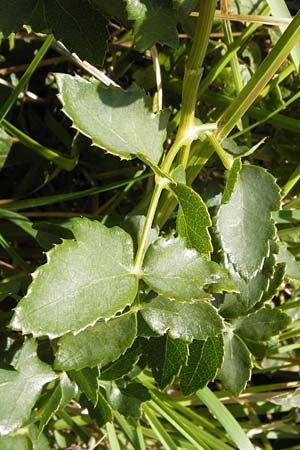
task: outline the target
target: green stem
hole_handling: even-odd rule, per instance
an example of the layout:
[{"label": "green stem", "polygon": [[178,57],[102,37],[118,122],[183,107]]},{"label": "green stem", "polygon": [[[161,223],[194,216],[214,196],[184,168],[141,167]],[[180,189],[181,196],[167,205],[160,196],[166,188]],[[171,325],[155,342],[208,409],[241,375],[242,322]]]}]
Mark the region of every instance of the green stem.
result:
[{"label": "green stem", "polygon": [[292,189],[299,180],[300,178],[300,165],[298,165],[284,186],[282,190],[282,198],[284,198]]},{"label": "green stem", "polygon": [[164,183],[162,182],[155,185],[153,193],[149,207],[144,225],[140,243],[136,255],[134,265],[134,271],[137,275],[141,275],[142,266],[149,234],[151,230],[152,225],[156,211],[160,196],[164,187]]},{"label": "green stem", "polygon": [[50,48],[54,38],[52,34],[48,35],[43,44],[33,59],[21,78],[18,84],[10,95],[4,103],[0,109],[0,125],[3,120],[14,104],[20,94],[23,90],[41,61],[48,50]]},{"label": "green stem", "polygon": [[[197,20],[196,29],[193,40],[193,43],[185,69],[183,84],[181,118],[176,139],[181,140],[189,131],[194,125],[195,112],[197,99],[198,90],[203,70],[202,66],[206,53],[215,12],[216,6],[216,0],[201,0],[199,8],[199,15]],[[191,141],[185,144],[182,150],[179,163],[186,167],[187,165],[191,143]]]},{"label": "green stem", "polygon": [[243,89],[240,94],[231,104],[221,116],[218,122],[219,128],[217,135],[218,140],[224,139],[231,131],[253,103],[287,57],[294,46],[298,41],[300,37],[300,10],[298,12],[284,33],[280,38],[271,51],[263,61],[252,78]]},{"label": "green stem", "polygon": [[[190,54],[186,66],[183,84],[181,118],[177,134],[174,142],[161,166],[161,170],[168,175],[169,175],[173,162],[179,151],[183,147],[179,163],[186,167],[188,160],[191,143],[197,138],[197,133],[201,127],[196,127],[194,123],[197,94],[202,72],[202,65],[206,52],[216,7],[216,0],[201,0],[199,8],[199,17],[197,21],[196,29]],[[135,260],[134,269],[136,274],[140,274],[141,272],[147,242],[162,191],[169,181],[161,177],[156,177],[156,183],[147,214],[140,243],[137,252]]]},{"label": "green stem", "polygon": [[211,145],[218,155],[222,162],[224,166],[227,170],[230,170],[232,166],[233,162],[233,157],[223,149],[221,145],[215,135],[211,133],[207,133],[207,140]]},{"label": "green stem", "polygon": [[51,161],[60,167],[68,171],[73,170],[77,163],[77,158],[68,158],[63,156],[59,153],[46,147],[45,147],[27,135],[10,123],[4,119],[2,123],[3,129],[16,138],[25,146],[44,158]]}]

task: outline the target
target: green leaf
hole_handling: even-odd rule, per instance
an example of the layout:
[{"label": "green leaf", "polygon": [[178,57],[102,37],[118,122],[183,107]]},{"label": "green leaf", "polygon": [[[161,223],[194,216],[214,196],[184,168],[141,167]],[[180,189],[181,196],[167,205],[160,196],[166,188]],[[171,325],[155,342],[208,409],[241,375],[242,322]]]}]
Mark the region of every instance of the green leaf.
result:
[{"label": "green leaf", "polygon": [[188,395],[199,389],[203,389],[207,384],[215,378],[218,370],[221,366],[223,360],[224,346],[222,334],[214,337],[208,337],[207,340],[203,341],[194,340],[189,347],[189,358],[186,366],[182,368],[180,375],[180,383],[183,394]]},{"label": "green leaf", "polygon": [[280,200],[279,189],[275,182],[274,178],[262,168],[254,166],[243,166],[239,178],[236,182],[230,197],[226,196],[227,203],[221,205],[218,213],[217,222],[217,227],[222,247],[225,255],[238,273],[244,278],[248,280],[254,276],[262,266],[263,262],[269,251],[269,240],[273,239],[275,234],[275,228],[271,216],[271,212],[279,208],[280,204]]},{"label": "green leaf", "polygon": [[142,352],[140,344],[138,340],[136,340],[131,348],[128,349],[124,355],[119,358],[115,361],[101,368],[101,377],[100,375],[101,380],[116,380],[122,377],[131,371],[134,367],[138,361],[140,357]]},{"label": "green leaf", "polygon": [[46,20],[54,35],[58,40],[62,40],[69,50],[78,54],[81,59],[87,60],[93,64],[102,65],[107,48],[106,40],[108,39],[108,34],[106,29],[107,21],[96,9],[91,6],[89,1],[85,0],[54,0],[50,1],[44,0],[44,12]]},{"label": "green leaf", "polygon": [[267,305],[265,307],[247,317],[238,320],[233,323],[233,325],[236,331],[241,337],[255,341],[262,342],[269,340],[273,336],[278,334],[281,330],[285,329],[290,322],[290,317],[286,313],[282,312],[277,308],[273,308]]},{"label": "green leaf", "polygon": [[109,2],[106,0],[90,0],[94,7],[98,10],[105,16],[109,19],[113,17],[120,21],[121,23],[126,25],[128,21],[127,20],[126,8],[124,3],[123,0],[110,0]]},{"label": "green leaf", "polygon": [[40,420],[39,429],[39,433],[41,433],[49,422],[55,413],[61,408],[65,407],[71,400],[76,393],[75,387],[70,381],[66,374],[63,372],[55,388],[52,392],[42,412]]},{"label": "green leaf", "polygon": [[143,51],[150,48],[157,43],[164,44],[175,48],[178,44],[178,39],[176,25],[176,13],[172,6],[172,0],[126,0],[127,6],[128,18],[135,21],[134,31],[135,37],[135,43],[138,50]]},{"label": "green leaf", "polygon": [[145,257],[143,279],[150,287],[160,294],[181,301],[190,301],[196,299],[210,299],[211,295],[204,291],[210,289],[215,292],[221,292],[222,290],[231,291],[236,289],[227,272],[216,263],[208,260],[193,249],[187,249],[182,239],[173,237],[168,239],[159,239],[150,245]]},{"label": "green leaf", "polygon": [[89,327],[76,335],[70,334],[64,336],[58,341],[59,348],[55,363],[55,367],[60,370],[68,370],[81,369],[85,367],[93,367],[103,362],[112,361],[116,360],[122,354],[132,345],[137,334],[137,323],[136,314],[124,314],[126,315],[107,321],[100,321],[91,327]]},{"label": "green leaf", "polygon": [[47,364],[41,362],[36,355],[37,345],[35,341],[31,340],[27,340],[22,348],[14,365],[15,371],[0,369],[0,396],[1,400],[0,407],[0,435],[5,435],[10,433],[23,425],[25,421],[29,419],[33,407],[40,393],[43,386],[58,377]]},{"label": "green leaf", "polygon": [[110,153],[129,159],[136,156],[145,161],[149,160],[156,165],[161,157],[163,149],[163,143],[166,136],[165,125],[161,122],[165,121],[164,115],[152,113],[151,101],[139,87],[133,86],[126,91],[112,86],[107,87],[96,81],[88,81],[82,78],[57,73],[57,80],[60,93],[59,97],[63,105],[63,109],[66,114],[73,122],[73,126],[86,136],[92,139],[93,144],[106,150]]},{"label": "green leaf", "polygon": [[85,368],[81,370],[74,371],[70,371],[69,374],[72,380],[76,383],[79,388],[92,403],[94,405],[96,405],[98,401],[99,388],[98,383],[99,373],[99,369],[96,367],[92,369],[90,368]]},{"label": "green leaf", "polygon": [[141,414],[141,405],[144,400],[138,397],[137,388],[138,383],[133,383],[134,391],[134,396],[132,390],[133,389],[128,389],[129,385],[125,388],[121,388],[113,383],[110,388],[107,389],[107,394],[108,400],[111,405],[113,409],[118,411],[126,417],[130,417],[139,418]]},{"label": "green leaf", "polygon": [[223,321],[213,306],[206,302],[196,303],[180,303],[166,299],[162,297],[158,297],[143,305],[141,312],[144,319],[150,327],[153,330],[161,335],[169,331],[170,338],[177,339],[181,339],[187,341],[191,341],[194,339],[203,340],[221,333],[224,328]]},{"label": "green leaf", "polygon": [[32,450],[32,446],[27,436],[21,435],[17,435],[15,436],[9,436],[1,437],[0,440],[0,450]]},{"label": "green leaf", "polygon": [[157,383],[160,389],[164,389],[173,382],[175,378],[178,374],[182,366],[186,364],[188,356],[188,348],[187,343],[180,339],[172,339],[168,334],[158,338],[153,338],[145,342],[144,349],[147,355],[148,364],[152,371],[153,376]]},{"label": "green leaf", "polygon": [[13,328],[37,336],[48,335],[51,339],[60,336],[70,331],[79,331],[94,323],[101,318],[107,319],[113,317],[117,312],[122,310],[134,300],[137,292],[137,281],[136,276],[132,274],[133,256],[132,240],[129,235],[117,227],[109,229],[98,222],[82,218],[71,220],[73,231],[76,241],[67,240],[52,249],[47,255],[48,262],[34,273],[33,280],[26,295],[18,304],[12,322]]},{"label": "green leaf", "polygon": [[273,275],[271,279],[270,277],[268,289],[264,292],[262,298],[262,302],[265,302],[271,299],[276,295],[279,288],[284,279],[286,268],[286,264],[284,263],[280,263],[275,266],[275,270]]},{"label": "green leaf", "polygon": [[3,130],[0,127],[0,170],[4,167],[6,160],[12,146],[13,141],[11,137]]},{"label": "green leaf", "polygon": [[0,450],[50,450],[50,446],[48,442],[46,436],[38,434],[38,428],[33,424],[26,428],[26,434],[23,434],[25,431],[23,428],[21,434],[17,434],[8,436],[0,437]]},{"label": "green leaf", "polygon": [[267,258],[265,259],[263,268],[254,276],[248,280],[244,280],[234,269],[233,265],[228,262],[226,264],[228,270],[239,291],[239,294],[225,294],[224,301],[220,307],[220,312],[224,318],[234,318],[246,315],[262,298],[265,290],[269,288],[269,284],[274,271],[275,263],[275,257],[273,253]]},{"label": "green leaf", "polygon": [[211,240],[208,229],[211,225],[210,217],[206,206],[199,194],[194,191],[191,187],[181,183],[177,183],[176,185],[172,185],[171,189],[176,196],[180,205],[177,218],[177,230],[179,234],[184,240],[188,248],[193,248],[199,253],[209,257],[213,249],[212,247]]},{"label": "green leaf", "polygon": [[0,19],[0,32],[6,37],[13,32],[19,31],[20,29],[30,16],[38,0],[0,0],[0,12],[1,10]]},{"label": "green leaf", "polygon": [[242,163],[240,159],[236,159],[233,163],[232,167],[228,175],[224,191],[222,198],[222,203],[224,204],[228,202],[234,190],[236,184],[239,178],[242,167]]},{"label": "green leaf", "polygon": [[227,388],[233,395],[239,395],[244,389],[248,380],[250,379],[252,366],[250,352],[242,340],[230,331],[225,333],[224,334],[224,360],[221,368],[218,373],[218,377],[226,390]]},{"label": "green leaf", "polygon": [[284,242],[280,242],[279,245],[279,252],[277,256],[277,262],[286,264],[286,276],[291,279],[298,280],[300,280],[300,264],[295,258],[293,254],[289,251],[286,243]]},{"label": "green leaf", "polygon": [[98,427],[102,427],[104,425],[108,422],[112,422],[113,418],[113,412],[111,407],[109,403],[105,397],[105,391],[100,388],[98,394],[98,401],[96,405],[92,403],[84,396],[80,396],[80,403],[83,408],[87,408],[89,412],[90,417],[95,421]]},{"label": "green leaf", "polygon": [[[274,396],[268,400],[270,401],[270,402],[276,405],[279,405],[290,408],[299,408],[300,406],[300,387],[293,392],[290,392],[285,394]],[[1,450],[1,446],[0,445],[0,450]]]}]

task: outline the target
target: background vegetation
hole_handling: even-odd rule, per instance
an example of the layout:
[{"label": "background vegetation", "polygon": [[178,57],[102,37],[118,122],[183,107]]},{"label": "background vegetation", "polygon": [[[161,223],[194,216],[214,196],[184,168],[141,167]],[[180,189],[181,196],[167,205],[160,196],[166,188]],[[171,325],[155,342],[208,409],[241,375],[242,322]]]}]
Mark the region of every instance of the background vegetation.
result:
[{"label": "background vegetation", "polygon": [[[299,405],[300,243],[299,150],[300,112],[299,103],[300,25],[298,1],[232,1],[154,0],[14,1],[0,0],[0,172],[0,395],[0,450],[95,449],[299,449]],[[66,331],[55,330],[53,316],[46,316],[48,331],[44,332],[40,321],[20,326],[14,312],[32,281],[31,274],[50,260],[46,253],[75,238],[93,232],[91,222],[70,220],[77,217],[91,219],[109,228],[117,225],[131,234],[141,263],[145,253],[138,236],[156,240],[158,226],[161,240],[183,238],[187,247],[196,248],[199,253],[210,256],[213,243],[210,271],[224,265],[232,280],[223,271],[219,288],[211,281],[203,280],[205,293],[214,291],[213,304],[219,314],[204,321],[216,330],[202,338],[190,329],[193,313],[181,310],[182,322],[172,322],[175,309],[166,317],[170,334],[155,328],[151,307],[144,307],[135,336],[129,336],[130,323],[124,322],[124,333],[113,325],[107,339],[112,343],[122,335],[126,341],[113,356],[110,343],[103,358],[93,361],[82,341],[70,342],[71,354],[78,348],[79,363],[62,353],[61,362],[56,359]],[[121,136],[133,135],[132,141],[153,142],[144,153],[115,149],[110,141],[105,141],[99,130],[111,111],[110,98],[125,111],[115,119]],[[174,299],[178,286],[157,287],[157,280],[149,274],[140,282],[141,305],[156,305],[158,317],[165,304],[156,300],[152,290]],[[72,258],[83,272],[90,269],[97,238]],[[57,288],[62,290],[77,280],[67,255],[61,253],[56,272],[64,273],[66,282]],[[102,110],[85,89],[87,79],[99,80],[106,110]],[[177,246],[174,259],[161,256],[161,268],[179,261],[186,267],[185,253]],[[117,100],[118,85],[137,98],[137,112],[127,109],[133,98]],[[154,209],[152,193],[160,187],[160,179],[172,183],[171,193],[165,189]],[[116,264],[111,256],[123,238],[111,235],[105,258]],[[164,145],[164,155],[174,154],[174,158],[156,158],[154,134]],[[239,271],[228,259],[238,247],[244,251]],[[258,265],[251,273],[250,264],[265,241],[267,246]],[[69,91],[69,76],[78,75],[78,91]],[[192,42],[202,42],[199,55],[194,53]],[[157,214],[145,232],[149,211]],[[245,212],[245,227],[242,231],[237,218]],[[179,291],[180,302],[194,295]],[[226,260],[228,228],[230,246],[238,233]],[[185,272],[182,286],[193,284]],[[60,276],[52,269],[49,284]],[[226,332],[219,325],[218,318],[226,321]],[[199,230],[193,218],[204,220]],[[187,331],[177,331],[185,319]],[[263,244],[259,236],[267,230]],[[187,129],[195,134],[186,137]]]}]

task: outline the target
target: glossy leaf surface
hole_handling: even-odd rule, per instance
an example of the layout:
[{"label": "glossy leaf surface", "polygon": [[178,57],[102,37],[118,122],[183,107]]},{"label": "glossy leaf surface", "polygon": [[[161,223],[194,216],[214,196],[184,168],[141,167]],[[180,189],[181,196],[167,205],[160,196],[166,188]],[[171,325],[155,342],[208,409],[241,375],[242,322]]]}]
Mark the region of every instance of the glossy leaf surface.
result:
[{"label": "glossy leaf surface", "polygon": [[247,339],[255,341],[259,341],[263,342],[271,338],[272,336],[277,334],[288,325],[290,321],[290,317],[286,313],[282,312],[277,308],[272,308],[267,305],[267,306],[252,314],[242,319],[237,320],[234,324],[235,329],[239,335]]},{"label": "glossy leaf surface", "polygon": [[209,288],[215,292],[220,292],[224,290],[230,291],[235,290],[235,286],[226,271],[216,263],[208,260],[194,250],[186,248],[182,239],[178,238],[171,238],[169,239],[160,239],[151,244],[145,256],[143,278],[147,284],[153,288],[158,293],[170,298],[182,301],[190,301],[194,299],[208,299],[212,297],[204,290]]},{"label": "glossy leaf surface", "polygon": [[[131,87],[126,91],[113,86],[107,87],[97,81],[88,81],[79,77],[74,77],[64,74],[56,74],[60,93],[59,97],[63,105],[64,112],[73,122],[73,126],[92,140],[93,144],[106,150],[111,153],[127,159],[137,156],[145,160],[149,160],[155,164],[159,161],[163,149],[162,145],[165,139],[165,126],[162,119],[162,115],[152,113],[151,99],[145,95],[144,91],[136,86]],[[89,114],[92,109],[93,115]]]},{"label": "glossy leaf surface", "polygon": [[57,376],[48,365],[39,360],[36,353],[37,345],[33,340],[28,340],[22,348],[14,365],[15,371],[0,369],[0,435],[5,435],[10,433],[23,425],[25,421],[29,419],[32,408],[41,391],[43,386],[56,378]]},{"label": "glossy leaf surface", "polygon": [[68,334],[61,338],[59,342],[59,349],[55,363],[55,368],[67,370],[81,369],[85,367],[93,367],[103,362],[113,361],[126,351],[132,344],[136,336],[137,331],[136,314],[128,314],[121,317],[107,321],[100,321],[76,335]]},{"label": "glossy leaf surface", "polygon": [[243,278],[248,279],[252,278],[262,266],[264,259],[268,254],[269,250],[269,240],[273,239],[275,232],[275,228],[271,216],[271,212],[279,208],[280,204],[280,200],[279,189],[275,182],[274,178],[263,169],[255,166],[243,166],[239,178],[235,183],[230,199],[228,193],[226,198],[227,202],[221,205],[218,214],[217,223],[217,227],[223,250],[228,259],[235,269]]},{"label": "glossy leaf surface", "polygon": [[223,321],[213,306],[206,302],[198,303],[180,303],[166,299],[162,297],[158,297],[143,305],[142,313],[143,317],[152,330],[162,335],[169,331],[169,335],[174,339],[181,339],[187,341],[191,341],[194,339],[203,340],[210,336],[214,336],[221,333],[223,329]]},{"label": "glossy leaf surface", "polygon": [[249,378],[250,380],[252,364],[249,350],[240,338],[231,332],[224,333],[224,360],[221,368],[218,373],[218,377],[222,383],[225,389],[227,389],[235,395],[239,395],[244,389]]},{"label": "glossy leaf surface", "polygon": [[47,335],[52,338],[60,336],[70,331],[79,331],[94,323],[101,318],[109,318],[121,311],[134,300],[137,292],[137,281],[135,275],[131,274],[133,257],[132,241],[129,235],[117,227],[109,229],[97,222],[82,218],[72,220],[72,230],[76,240],[67,240],[55,247],[47,254],[48,262],[39,268],[35,273],[27,294],[17,306],[12,323],[13,327],[26,333],[31,333],[35,336]]}]

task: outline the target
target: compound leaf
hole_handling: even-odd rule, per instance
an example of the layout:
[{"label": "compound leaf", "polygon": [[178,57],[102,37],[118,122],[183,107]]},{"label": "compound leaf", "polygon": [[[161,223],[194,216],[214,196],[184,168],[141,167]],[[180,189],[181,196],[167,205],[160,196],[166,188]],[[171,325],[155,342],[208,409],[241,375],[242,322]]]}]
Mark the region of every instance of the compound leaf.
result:
[{"label": "compound leaf", "polygon": [[0,369],[0,396],[1,400],[0,407],[0,435],[7,435],[21,426],[25,421],[29,419],[31,411],[44,385],[55,379],[57,376],[48,365],[39,360],[36,353],[37,349],[37,343],[32,340],[27,340],[22,348],[14,365],[15,371]]},{"label": "compound leaf", "polygon": [[203,341],[194,340],[189,347],[189,358],[186,366],[182,368],[180,375],[180,383],[183,394],[188,395],[197,390],[202,389],[211,381],[215,378],[218,370],[221,366],[223,360],[224,346],[222,335],[212,337],[208,337],[207,340]]},{"label": "compound leaf", "polygon": [[96,9],[91,6],[89,1],[75,0],[58,0],[44,1],[44,12],[46,21],[57,39],[62,40],[69,50],[78,54],[83,59],[87,60],[91,63],[101,65],[103,62],[107,46],[106,42],[108,38],[108,34],[106,29],[107,21]]},{"label": "compound leaf", "polygon": [[131,273],[133,260],[133,247],[131,237],[120,228],[116,227],[109,229],[98,222],[82,218],[72,220],[72,230],[76,240],[67,240],[55,247],[47,254],[48,262],[34,273],[33,280],[26,295],[18,304],[12,322],[13,328],[19,330],[26,334],[31,333],[35,336],[47,335],[51,338],[58,337],[71,331],[78,332],[102,318],[109,319],[134,301],[137,291],[137,280],[135,275]]},{"label": "compound leaf", "polygon": [[144,319],[152,330],[162,335],[169,331],[169,336],[174,339],[181,339],[185,341],[192,341],[193,339],[204,340],[210,336],[214,336],[221,333],[224,325],[222,319],[218,314],[215,308],[207,302],[195,303],[180,303],[166,299],[162,297],[158,297],[143,305],[141,312]]},{"label": "compound leaf", "polygon": [[79,77],[74,77],[64,74],[57,74],[57,80],[60,93],[59,97],[63,105],[63,109],[66,114],[73,122],[73,126],[86,136],[92,139],[93,144],[123,158],[129,159],[136,156],[147,162],[148,160],[155,164],[159,161],[163,150],[163,144],[166,134],[165,127],[161,120],[165,116],[152,113],[151,101],[139,87],[133,86],[126,90],[111,86],[107,87],[102,85],[99,81],[88,81]]},{"label": "compound leaf", "polygon": [[222,247],[225,255],[238,273],[244,278],[248,280],[254,276],[262,266],[264,258],[268,255],[269,249],[269,240],[274,239],[275,229],[271,216],[271,212],[279,208],[280,204],[280,200],[279,189],[275,182],[274,178],[262,168],[254,166],[243,166],[238,180],[236,181],[230,197],[227,195],[227,203],[221,205],[218,213],[217,222],[217,226]]},{"label": "compound leaf", "polygon": [[267,305],[265,307],[254,313],[244,318],[238,320],[234,322],[234,327],[236,331],[241,337],[254,341],[263,342],[269,340],[272,336],[276,335],[290,323],[290,317],[285,313],[281,311],[277,308],[273,308]]},{"label": "compound leaf", "polygon": [[231,291],[237,289],[225,270],[221,268],[218,264],[209,260],[192,249],[188,249],[181,238],[171,238],[167,239],[161,238],[150,245],[145,257],[143,279],[150,287],[160,294],[170,298],[182,301],[190,301],[196,299],[208,299],[212,297],[204,290],[209,288],[215,292],[221,292],[222,290]]},{"label": "compound leaf", "polygon": [[250,380],[252,364],[249,350],[241,339],[236,335],[231,332],[224,333],[224,360],[221,368],[218,373],[218,377],[222,383],[224,387],[235,395],[239,395],[244,389],[249,378]]},{"label": "compound leaf", "polygon": [[70,334],[63,336],[59,341],[59,350],[55,362],[55,368],[62,370],[68,370],[81,369],[85,367],[93,367],[105,361],[114,361],[132,345],[137,333],[137,323],[136,314],[129,314],[107,321],[100,321],[76,335]]},{"label": "compound leaf", "polygon": [[181,183],[177,183],[176,185],[172,185],[171,188],[178,200],[180,205],[177,218],[177,229],[179,234],[184,240],[188,248],[194,248],[198,252],[208,257],[213,250],[210,236],[208,231],[208,227],[211,226],[211,220],[206,206],[199,194],[194,191],[191,187]]},{"label": "compound leaf", "polygon": [[173,9],[172,0],[127,0],[127,6],[128,18],[135,21],[134,31],[135,37],[135,43],[138,50],[143,51],[150,48],[157,43],[164,44],[175,48],[178,44],[178,39],[176,25],[176,11]]}]

